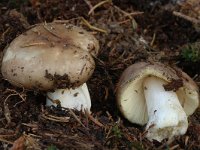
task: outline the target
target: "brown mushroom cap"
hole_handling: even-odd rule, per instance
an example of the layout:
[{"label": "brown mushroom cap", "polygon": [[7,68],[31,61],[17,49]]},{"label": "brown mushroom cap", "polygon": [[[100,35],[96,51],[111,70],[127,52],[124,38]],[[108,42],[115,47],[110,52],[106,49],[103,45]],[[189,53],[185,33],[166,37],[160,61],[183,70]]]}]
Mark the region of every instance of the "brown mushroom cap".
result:
[{"label": "brown mushroom cap", "polygon": [[80,28],[71,25],[67,25],[60,23],[51,23],[47,24],[39,24],[22,34],[12,41],[10,45],[4,50],[4,55],[1,70],[4,78],[8,79],[8,81],[17,86],[22,86],[26,88],[38,88],[41,90],[49,90],[57,88],[66,88],[75,87],[80,85],[87,81],[93,72],[95,67],[95,64],[92,55],[97,55],[99,48],[98,42],[95,37],[90,34],[84,30]]},{"label": "brown mushroom cap", "polygon": [[151,76],[155,76],[164,80],[168,82],[168,84],[164,86],[165,90],[171,90],[176,91],[178,97],[187,115],[191,115],[199,105],[199,89],[195,83],[187,74],[176,68],[170,68],[170,67],[160,63],[152,63],[140,62],[132,65],[125,70],[121,76],[119,82],[117,86],[117,99],[118,105],[121,111],[125,118],[134,123],[143,125],[147,123],[148,119],[147,108],[144,95],[144,91],[143,82],[147,77]]}]

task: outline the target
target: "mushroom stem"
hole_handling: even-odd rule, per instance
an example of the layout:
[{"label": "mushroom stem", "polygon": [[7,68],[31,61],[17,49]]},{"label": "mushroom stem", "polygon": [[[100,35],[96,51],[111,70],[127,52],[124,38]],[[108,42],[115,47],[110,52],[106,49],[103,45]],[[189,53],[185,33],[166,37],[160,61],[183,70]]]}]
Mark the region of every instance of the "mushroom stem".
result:
[{"label": "mushroom stem", "polygon": [[149,140],[153,140],[161,141],[166,138],[171,138],[174,136],[179,135],[183,135],[187,131],[188,125],[187,117],[179,101],[178,97],[176,93],[172,91],[165,91],[163,85],[168,83],[167,82],[163,80],[156,77],[147,77],[144,82],[143,84],[144,88],[144,93],[146,101],[148,113],[149,120],[147,124],[146,129],[148,131],[146,136]]},{"label": "mushroom stem", "polygon": [[49,106],[53,105],[56,106],[56,104],[51,101],[58,100],[59,100],[61,107],[73,109],[80,111],[82,110],[83,112],[87,109],[90,113],[91,103],[91,101],[88,89],[86,83],[84,83],[84,84],[75,89],[58,89],[53,92],[48,92],[47,94],[46,105]]}]

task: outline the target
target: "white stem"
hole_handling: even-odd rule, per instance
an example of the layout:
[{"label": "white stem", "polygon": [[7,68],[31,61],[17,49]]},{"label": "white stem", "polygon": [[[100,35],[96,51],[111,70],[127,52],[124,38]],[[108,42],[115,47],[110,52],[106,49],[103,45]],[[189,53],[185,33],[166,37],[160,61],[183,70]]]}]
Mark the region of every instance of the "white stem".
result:
[{"label": "white stem", "polygon": [[75,89],[58,89],[53,92],[48,92],[47,95],[46,105],[49,106],[53,105],[56,106],[56,104],[51,101],[53,100],[59,100],[61,105],[61,107],[73,109],[80,111],[82,110],[83,112],[87,109],[90,113],[91,103],[91,101],[88,89],[86,83],[85,83],[79,87]]},{"label": "white stem", "polygon": [[149,140],[153,140],[161,141],[166,138],[172,138],[177,135],[183,135],[187,131],[188,125],[187,117],[180,103],[176,93],[172,91],[165,91],[163,85],[168,83],[167,82],[156,77],[148,77],[144,82],[143,84],[144,88],[144,92],[146,101],[149,119],[149,120],[146,127],[147,133],[147,137]]}]

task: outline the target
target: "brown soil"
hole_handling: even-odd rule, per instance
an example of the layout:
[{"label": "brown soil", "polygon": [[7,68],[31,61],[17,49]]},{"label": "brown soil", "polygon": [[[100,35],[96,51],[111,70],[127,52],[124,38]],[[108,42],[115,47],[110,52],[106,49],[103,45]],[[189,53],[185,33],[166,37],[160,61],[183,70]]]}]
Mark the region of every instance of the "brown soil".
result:
[{"label": "brown soil", "polygon": [[193,115],[189,117],[189,128],[185,135],[177,137],[171,141],[164,140],[160,143],[155,141],[151,142],[145,138],[144,127],[129,123],[120,113],[116,105],[115,94],[115,89],[119,78],[124,69],[136,62],[141,61],[148,61],[152,62],[157,61],[171,65],[176,65],[193,77],[198,86],[200,86],[200,70],[198,66],[199,62],[186,61],[181,54],[181,47],[186,44],[199,41],[200,37],[200,32],[197,32],[192,24],[184,19],[176,17],[172,13],[173,9],[179,9],[168,0],[153,1],[147,0],[113,0],[113,3],[108,2],[96,8],[92,14],[88,15],[90,8],[86,2],[90,2],[93,7],[102,0],[59,0],[55,1],[45,0],[1,0],[0,5],[0,55],[2,59],[3,50],[14,38],[28,29],[32,25],[46,21],[47,22],[65,20],[70,23],[80,26],[94,34],[100,43],[101,50],[96,61],[96,68],[94,73],[87,83],[90,91],[92,102],[92,115],[86,115],[70,110],[64,110],[59,107],[45,107],[45,93],[41,92],[37,90],[33,91],[14,87],[1,76],[0,81],[0,149],[8,149],[12,147],[13,150],[22,149],[46,149],[50,150],[59,149],[136,149],[140,150],[153,149],[200,149],[200,108]]}]

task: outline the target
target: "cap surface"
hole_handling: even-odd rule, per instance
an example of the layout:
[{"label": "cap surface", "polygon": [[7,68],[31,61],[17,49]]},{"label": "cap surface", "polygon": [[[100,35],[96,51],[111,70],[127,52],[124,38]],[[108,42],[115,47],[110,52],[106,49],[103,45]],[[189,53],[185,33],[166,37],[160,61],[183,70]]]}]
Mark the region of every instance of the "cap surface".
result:
[{"label": "cap surface", "polygon": [[90,34],[86,31],[78,27],[71,25],[67,25],[60,23],[49,23],[47,24],[39,24],[22,34],[12,41],[10,45],[4,50],[4,55],[1,69],[3,77],[13,84],[17,86],[22,86],[26,88],[36,88],[42,90],[49,90],[57,88],[66,88],[75,87],[80,85],[87,81],[93,72],[95,67],[95,64],[92,55],[97,55],[99,48],[98,42],[93,35]]},{"label": "cap surface", "polygon": [[130,122],[136,123],[142,125],[146,124],[148,120],[147,108],[144,93],[143,81],[150,76],[155,76],[162,79],[162,80],[167,81],[168,85],[164,85],[165,90],[171,90],[176,91],[181,104],[183,107],[187,115],[191,115],[199,105],[199,89],[195,83],[187,74],[176,68],[175,69],[163,64],[159,63],[154,63],[140,62],[132,65],[125,70],[121,76],[119,82],[117,86],[117,95],[116,95],[119,108],[126,119],[127,118]]}]

